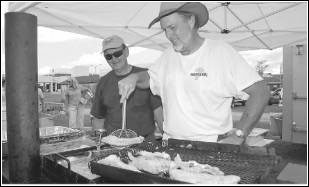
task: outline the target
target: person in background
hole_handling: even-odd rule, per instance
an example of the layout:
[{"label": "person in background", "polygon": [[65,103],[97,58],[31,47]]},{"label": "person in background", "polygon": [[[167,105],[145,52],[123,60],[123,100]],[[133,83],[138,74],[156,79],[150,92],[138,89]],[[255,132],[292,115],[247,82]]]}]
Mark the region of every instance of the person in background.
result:
[{"label": "person in background", "polygon": [[[172,46],[165,51],[163,53],[156,63],[151,66],[148,71],[144,71],[133,73],[118,82],[122,102],[132,94],[135,89],[143,89],[150,88],[153,94],[161,96],[164,112],[164,134],[163,139],[174,138],[195,141],[231,143],[232,144],[243,144],[251,131],[260,119],[269,98],[269,94],[267,86],[265,82],[249,64],[242,58],[238,52],[225,42],[201,37],[198,30],[206,24],[209,18],[209,14],[205,5],[199,2],[162,2],[160,8],[159,16],[150,23],[149,28],[156,22],[160,22],[161,27],[164,32],[167,39],[171,42]],[[233,130],[233,124],[231,106],[232,98],[241,92],[242,90],[250,96],[247,101],[246,108],[237,127]]]},{"label": "person in background", "polygon": [[[113,70],[111,71],[100,79],[97,85],[93,104],[91,110],[91,115],[95,117],[94,122],[95,128],[104,128],[107,132],[109,134],[114,131],[122,128],[122,106],[119,101],[120,97],[118,87],[118,81],[134,73],[145,71],[146,69],[133,66],[128,63],[129,50],[121,37],[113,35],[104,39],[102,44],[103,48],[102,52],[107,62]],[[150,89],[136,89],[134,93],[127,99],[126,112],[126,127],[134,131],[140,136],[144,136],[146,140],[154,140],[155,122],[162,130],[163,117],[160,97],[152,95]]]},{"label": "person in background", "polygon": [[79,129],[83,129],[84,125],[84,111],[85,105],[88,101],[87,97],[90,97],[86,95],[88,95],[89,89],[79,85],[78,81],[74,78],[70,78],[69,81],[69,88],[65,91],[64,96],[65,105],[67,114],[68,114],[69,120],[69,127],[72,128]]},{"label": "person in background", "polygon": [[42,90],[39,86],[38,89],[38,112],[41,113],[41,112],[45,112],[45,108],[44,95]]}]

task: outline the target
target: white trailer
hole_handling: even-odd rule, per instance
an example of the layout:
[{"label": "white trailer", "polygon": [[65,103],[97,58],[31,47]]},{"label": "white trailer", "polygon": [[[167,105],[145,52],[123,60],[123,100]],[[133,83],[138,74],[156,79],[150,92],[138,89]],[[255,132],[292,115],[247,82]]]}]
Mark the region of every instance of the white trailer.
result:
[{"label": "white trailer", "polygon": [[307,62],[307,44],[298,44],[296,45],[285,46],[283,49],[283,113],[282,136],[282,140],[297,143],[302,143],[307,144],[307,136],[308,138],[307,129],[307,83]]}]

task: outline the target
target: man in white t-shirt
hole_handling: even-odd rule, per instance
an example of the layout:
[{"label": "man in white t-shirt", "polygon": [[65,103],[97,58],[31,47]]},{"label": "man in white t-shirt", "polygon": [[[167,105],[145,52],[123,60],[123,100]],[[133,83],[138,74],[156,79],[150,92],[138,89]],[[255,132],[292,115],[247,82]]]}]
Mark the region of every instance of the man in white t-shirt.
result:
[{"label": "man in white t-shirt", "polygon": [[[122,95],[121,102],[133,92],[136,86],[140,88],[145,88],[149,87],[154,94],[161,96],[164,113],[164,138],[182,139],[196,141],[217,142],[220,135],[227,135],[222,142],[236,144],[242,144],[261,116],[267,103],[269,96],[268,89],[262,78],[245,61],[231,46],[221,41],[202,38],[198,33],[198,29],[207,23],[209,15],[207,9],[202,3],[196,2],[165,2],[161,4],[159,16],[150,23],[149,28],[155,23],[159,21],[162,29],[163,29],[168,40],[172,43],[172,47],[167,49],[153,66],[148,71],[130,75],[130,76],[118,82],[120,95]],[[250,96],[247,102],[247,107],[241,118],[239,126],[233,130],[233,125],[231,107],[232,98],[243,91]]]}]

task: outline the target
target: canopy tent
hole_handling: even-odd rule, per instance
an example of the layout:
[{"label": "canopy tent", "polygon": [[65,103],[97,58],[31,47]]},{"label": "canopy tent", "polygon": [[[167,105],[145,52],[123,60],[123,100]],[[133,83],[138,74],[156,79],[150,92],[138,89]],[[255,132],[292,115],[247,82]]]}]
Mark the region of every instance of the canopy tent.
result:
[{"label": "canopy tent", "polygon": [[[38,18],[38,25],[51,28],[90,36],[102,39],[113,34],[123,37],[129,46],[136,46],[162,50],[168,47],[169,43],[165,37],[158,23],[154,25],[151,29],[147,28],[149,23],[158,15],[160,2],[13,2],[9,4],[9,11],[21,11],[36,15]],[[201,35],[206,38],[220,39],[232,44],[237,50],[264,49],[274,49],[286,45],[307,41],[307,7],[306,2],[202,2],[207,6],[210,16],[209,22],[203,27],[200,30]]]}]

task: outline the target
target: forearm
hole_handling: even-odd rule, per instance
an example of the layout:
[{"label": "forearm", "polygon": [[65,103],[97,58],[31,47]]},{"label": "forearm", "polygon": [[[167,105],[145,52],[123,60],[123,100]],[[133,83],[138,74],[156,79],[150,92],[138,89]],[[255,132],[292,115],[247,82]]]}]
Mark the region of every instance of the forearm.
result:
[{"label": "forearm", "polygon": [[162,134],[163,134],[163,120],[164,122],[163,114],[163,110],[162,106],[159,107],[154,110],[154,119],[157,125],[157,126]]},{"label": "forearm", "polygon": [[250,96],[246,103],[245,111],[244,112],[240,120],[238,128],[242,129],[246,137],[251,131],[258,122],[264,111],[266,105],[267,105],[269,97],[269,92],[266,84],[262,81],[258,83],[255,83],[258,85],[258,89],[255,89],[253,92],[251,89],[251,93],[249,93]]},{"label": "forearm", "polygon": [[149,83],[150,78],[148,73],[146,72],[148,71],[144,71],[136,73],[135,72],[136,80],[137,80],[136,85],[139,88],[144,89],[149,88],[150,84]]}]

